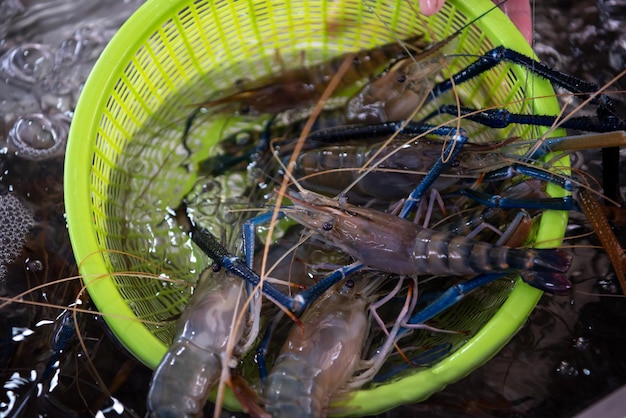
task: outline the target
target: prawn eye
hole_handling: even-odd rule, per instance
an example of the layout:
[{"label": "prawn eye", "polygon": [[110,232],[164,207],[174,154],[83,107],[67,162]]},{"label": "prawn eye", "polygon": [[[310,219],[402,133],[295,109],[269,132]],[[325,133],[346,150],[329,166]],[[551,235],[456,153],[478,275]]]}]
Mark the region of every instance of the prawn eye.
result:
[{"label": "prawn eye", "polygon": [[324,222],[323,226],[322,224],[322,229],[326,231],[329,231],[333,229],[333,225],[332,224],[328,222]]}]

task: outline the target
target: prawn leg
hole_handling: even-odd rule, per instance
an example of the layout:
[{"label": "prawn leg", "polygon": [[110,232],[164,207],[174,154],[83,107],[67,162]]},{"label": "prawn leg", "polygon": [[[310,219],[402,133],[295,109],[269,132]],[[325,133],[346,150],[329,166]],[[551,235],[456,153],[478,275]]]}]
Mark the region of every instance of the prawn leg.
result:
[{"label": "prawn leg", "polygon": [[396,344],[397,337],[402,330],[402,326],[417,303],[417,279],[413,277],[413,283],[409,286],[404,306],[398,314],[393,325],[389,331],[378,314],[377,309],[397,295],[402,286],[404,279],[400,278],[396,286],[392,291],[376,302],[371,304],[369,308],[371,318],[376,321],[387,337],[383,344],[379,346],[375,353],[370,359],[361,361],[359,367],[359,372],[352,377],[346,389],[355,390],[371,380],[378,372],[394,348],[398,348]]},{"label": "prawn leg", "polygon": [[410,213],[443,172],[444,172],[452,165],[464,146],[468,140],[466,132],[462,129],[454,129],[454,135],[442,152],[442,156],[438,159],[430,170],[429,170],[420,183],[411,193],[406,200],[399,214],[400,218],[406,219]]},{"label": "prawn leg", "polygon": [[456,284],[445,291],[436,299],[426,307],[410,317],[404,326],[405,330],[418,327],[457,303],[461,300],[468,294],[476,289],[501,278],[507,275],[507,273],[494,273],[481,275],[467,281]]},{"label": "prawn leg", "polygon": [[424,195],[444,172],[452,165],[468,140],[467,132],[463,128],[445,127],[439,127],[426,124],[406,122],[388,122],[370,125],[363,125],[343,126],[317,131],[307,137],[307,141],[316,141],[320,138],[326,140],[330,137],[339,141],[346,141],[354,139],[375,138],[387,135],[399,134],[406,135],[419,135],[430,134],[444,137],[449,139],[441,155],[423,178],[418,186],[411,192],[399,214],[400,218],[407,218],[410,213],[419,203]]},{"label": "prawn leg", "polygon": [[[260,285],[263,293],[266,297],[278,306],[284,308],[293,314],[300,315],[307,307],[327,290],[347,276],[364,267],[359,263],[355,263],[336,270],[331,273],[315,285],[292,297],[287,296],[270,283],[261,280],[260,276],[250,267],[253,259],[253,253],[246,256],[248,264],[240,258],[230,253],[222,246],[211,232],[204,228],[192,224],[191,229],[191,240],[220,267],[224,267],[228,271],[244,280],[249,286],[256,287]],[[247,250],[250,246],[249,241],[254,239],[246,235],[243,245]],[[261,220],[266,221],[270,219],[262,215]]]},{"label": "prawn leg", "polygon": [[[432,302],[418,312],[413,315],[403,324],[404,328],[399,334],[400,336],[412,329],[421,328],[423,324],[456,304],[473,291],[494,281],[505,277],[508,273],[492,273],[478,276],[470,280],[453,285],[444,292]],[[526,275],[532,276],[534,272],[522,272],[522,278]],[[530,281],[530,278],[525,278],[525,281]]]},{"label": "prawn leg", "polygon": [[215,262],[218,267],[223,267],[231,273],[245,280],[246,283],[254,287],[261,285],[262,292],[271,300],[278,305],[285,307],[291,311],[296,311],[299,309],[294,305],[294,301],[287,297],[281,292],[269,283],[262,281],[260,277],[242,260],[238,257],[230,253],[222,246],[214,235],[209,230],[192,224],[190,233],[192,241],[208,256]]},{"label": "prawn leg", "polygon": [[[573,93],[580,93],[590,97],[600,90],[599,86],[565,73],[554,70],[542,63],[508,48],[499,46],[486,53],[471,64],[451,77],[437,84],[433,89],[432,97],[436,97],[445,92],[450,91],[453,87],[473,78],[493,68],[503,62],[507,62],[522,66],[532,73],[546,79],[556,85],[566,89]],[[612,100],[604,94],[596,94],[592,102],[598,104],[601,111],[600,117],[611,117],[614,113],[614,105]]]},{"label": "prawn leg", "polygon": [[372,383],[381,383],[387,381],[402,371],[411,368],[420,366],[424,367],[438,360],[444,356],[448,355],[452,348],[452,343],[442,343],[425,351],[422,353],[409,359],[411,363],[404,363],[384,373],[379,373],[372,379]]},{"label": "prawn leg", "polygon": [[586,150],[598,148],[610,148],[626,146],[626,132],[622,130],[616,131],[602,133],[595,133],[560,137],[546,138],[534,142],[527,153],[522,160],[536,160],[556,151],[571,151]]},{"label": "prawn leg", "polygon": [[562,210],[567,211],[577,209],[576,201],[570,196],[566,196],[562,198],[526,199],[515,199],[503,197],[499,195],[491,195],[471,189],[463,189],[457,192],[457,193],[490,208],[515,209],[532,209],[555,210]]},{"label": "prawn leg", "polygon": [[[572,210],[577,209],[576,201],[570,196],[566,196],[559,198],[547,198],[531,199],[509,198],[498,195],[490,195],[486,193],[471,189],[461,189],[455,193],[469,198],[481,204],[490,208],[504,208],[509,209],[514,208],[556,210]],[[510,166],[497,169],[487,173],[481,178],[482,182],[500,181],[512,178],[515,176],[524,175],[545,182],[555,184],[570,193],[576,191],[577,188],[572,180],[566,176],[559,175],[537,167],[518,164],[513,164]]]},{"label": "prawn leg", "polygon": [[[474,238],[482,232],[486,230],[490,231],[500,236],[495,245],[507,245],[513,247],[521,247],[526,241],[528,233],[519,236],[518,230],[523,231],[528,231],[532,222],[531,217],[528,212],[523,209],[517,213],[504,232],[500,231],[493,223],[487,222],[492,218],[498,218],[499,210],[492,208],[488,208],[481,212],[477,218],[473,217],[464,218],[447,229],[449,231],[457,235],[464,235],[469,238]],[[465,234],[468,229],[469,233]]]},{"label": "prawn leg", "polygon": [[[519,162],[506,167],[502,167],[484,174],[481,178],[481,182],[487,182],[505,180],[520,175],[537,179],[544,182],[554,184],[575,195],[576,199],[569,196],[558,198],[522,199],[508,198],[497,195],[491,195],[471,189],[461,189],[456,192],[490,208],[515,208],[557,210],[568,210],[587,211],[582,202],[583,198],[582,193],[587,193],[584,188],[578,187],[576,181],[570,177],[551,172],[539,167],[523,165]],[[540,142],[530,150],[521,160],[531,160],[543,157],[552,151],[580,150],[621,146],[626,146],[626,132],[622,131],[610,132],[612,133],[583,135],[568,137],[550,138]],[[593,207],[593,212],[599,214],[601,209]]]},{"label": "prawn leg", "polygon": [[551,127],[556,126],[567,129],[605,133],[622,130],[626,129],[626,122],[615,117],[589,117],[585,116],[573,117],[569,117],[545,115],[534,115],[522,114],[511,112],[506,109],[487,109],[481,110],[465,107],[458,107],[454,105],[443,105],[422,120],[426,121],[440,114],[447,114],[473,121],[492,128],[504,128],[512,124],[518,124]]},{"label": "prawn leg", "polygon": [[[521,160],[528,161],[541,158],[554,151],[580,150],[621,146],[626,146],[626,132],[622,131],[615,132],[550,138],[537,142]],[[579,202],[570,196],[559,198],[531,199],[515,199],[491,195],[471,189],[462,189],[456,192],[490,208],[516,208],[554,210],[573,210],[582,211]],[[578,195],[584,189],[576,187],[576,182],[570,177],[545,170],[539,167],[525,165],[520,163],[516,163],[509,166],[493,170],[480,177],[482,182],[498,181],[507,179],[519,175],[526,176],[557,185],[566,191]]]},{"label": "prawn leg", "polygon": [[[334,285],[349,275],[361,269],[364,264],[354,263],[353,264],[343,267],[332,272],[313,286],[301,292],[292,299],[283,294],[284,300],[293,299],[283,304],[290,309],[292,313],[298,314],[302,312],[314,301]],[[274,215],[269,212],[247,220],[244,224],[243,231],[244,251],[251,271],[251,263],[254,258],[254,253],[256,226],[269,223]],[[285,217],[285,212],[279,211],[276,219],[281,219]]]},{"label": "prawn leg", "polygon": [[257,365],[259,372],[260,381],[262,386],[264,387],[267,376],[268,376],[267,365],[265,358],[268,352],[268,349],[270,342],[272,336],[281,318],[282,320],[282,315],[278,315],[271,319],[263,336],[255,352],[254,360]]}]

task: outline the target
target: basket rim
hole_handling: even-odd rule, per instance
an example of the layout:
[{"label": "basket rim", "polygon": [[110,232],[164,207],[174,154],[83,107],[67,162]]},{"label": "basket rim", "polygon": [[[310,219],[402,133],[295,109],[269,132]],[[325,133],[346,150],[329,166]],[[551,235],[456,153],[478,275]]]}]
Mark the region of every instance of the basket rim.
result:
[{"label": "basket rim", "polygon": [[[68,229],[73,250],[81,274],[91,298],[109,326],[123,346],[145,365],[153,369],[159,364],[153,360],[163,355],[160,341],[139,322],[131,309],[124,303],[106,295],[120,295],[109,276],[107,265],[101,252],[93,222],[90,188],[90,176],[91,164],[96,147],[94,139],[99,121],[114,85],[139,46],[144,44],[157,27],[164,23],[173,13],[177,12],[184,1],[165,1],[153,0],[143,4],[128,18],[105,47],[88,77],[78,100],[68,136],[64,170],[64,200]],[[130,341],[119,336],[128,334],[133,336]]]},{"label": "basket rim", "polygon": [[[90,169],[96,146],[94,136],[111,90],[138,47],[147,41],[157,28],[191,1],[152,0],[143,4],[124,24],[105,48],[85,84],[84,89],[78,101],[69,134],[64,173],[65,203],[68,228],[73,250],[90,296],[122,344],[137,358],[149,367],[155,369],[164,353],[162,343],[137,320],[130,308],[120,298],[110,297],[119,293],[108,274],[103,253],[98,253],[100,247],[94,227],[90,191]],[[341,414],[354,415],[379,413],[401,404],[418,402],[465,376],[490,359],[509,341],[522,326],[543,293],[519,280],[504,304],[482,329],[456,352],[430,368],[392,383],[354,392],[348,400],[336,405]],[[475,23],[494,45],[515,46],[516,50],[528,56],[536,57],[525,39],[500,10],[492,10],[487,17]],[[539,231],[541,236],[554,242],[564,235],[567,219],[567,212],[548,211],[542,215]],[[466,16],[478,16],[494,8],[490,0],[469,2],[458,0],[451,0],[453,6]],[[551,105],[541,101],[546,114],[559,112],[556,98]],[[228,408],[235,408],[236,400],[226,398],[225,403]],[[547,192],[557,195],[563,191],[550,185]]]}]

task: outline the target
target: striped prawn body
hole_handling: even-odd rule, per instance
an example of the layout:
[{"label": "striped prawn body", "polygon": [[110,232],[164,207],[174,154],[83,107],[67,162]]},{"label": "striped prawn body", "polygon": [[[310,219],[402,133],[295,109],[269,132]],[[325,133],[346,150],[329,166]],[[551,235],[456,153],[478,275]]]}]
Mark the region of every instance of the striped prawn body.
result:
[{"label": "striped prawn body", "polygon": [[296,204],[295,208],[284,211],[288,216],[304,226],[317,232],[354,258],[371,268],[391,273],[413,275],[424,274],[446,276],[461,276],[497,272],[521,272],[524,280],[545,290],[563,294],[571,285],[565,274],[571,264],[571,255],[559,249],[525,249],[499,246],[446,232],[431,230],[396,216],[371,209],[338,203],[322,196],[310,192],[292,193],[292,199]]}]

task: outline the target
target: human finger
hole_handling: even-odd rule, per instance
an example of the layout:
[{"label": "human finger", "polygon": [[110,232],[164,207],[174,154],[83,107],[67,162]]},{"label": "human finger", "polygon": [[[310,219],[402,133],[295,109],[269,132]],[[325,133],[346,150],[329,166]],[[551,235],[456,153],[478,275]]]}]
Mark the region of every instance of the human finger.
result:
[{"label": "human finger", "polygon": [[530,0],[509,0],[501,4],[502,2],[497,0],[493,0],[495,4],[499,4],[500,9],[504,12],[515,25],[529,43],[532,41],[532,17],[531,13]]},{"label": "human finger", "polygon": [[430,16],[438,12],[442,7],[446,0],[419,0],[419,6],[421,13],[427,16]]}]

